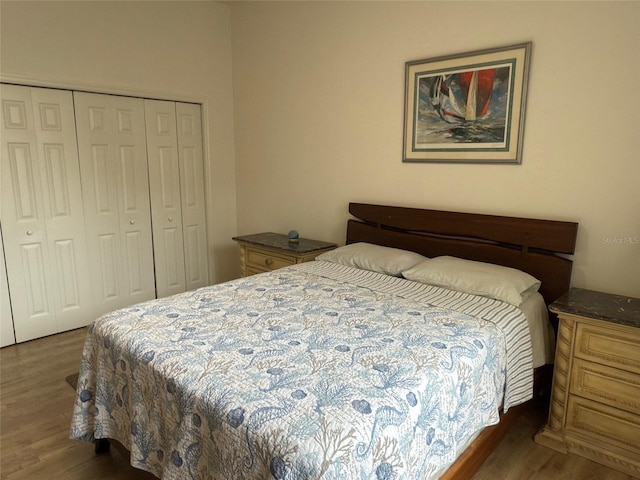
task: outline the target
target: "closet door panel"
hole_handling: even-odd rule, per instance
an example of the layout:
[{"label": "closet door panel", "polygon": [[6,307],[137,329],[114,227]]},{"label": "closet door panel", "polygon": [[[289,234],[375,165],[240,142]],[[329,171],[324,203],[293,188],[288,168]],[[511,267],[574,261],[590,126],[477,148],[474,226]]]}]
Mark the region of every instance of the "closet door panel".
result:
[{"label": "closet door panel", "polygon": [[96,314],[100,314],[155,297],[148,178],[146,163],[146,150],[143,103],[141,99],[74,92],[82,184],[84,194],[86,227],[90,253],[92,258],[99,260],[99,267],[92,270],[92,282],[94,286],[94,303]]},{"label": "closet door panel", "polygon": [[39,173],[37,169],[37,164],[34,158],[35,150],[35,140],[25,138],[15,142],[10,140],[13,132],[7,131],[2,136],[7,141],[5,162],[8,168],[2,178],[9,182],[9,188],[13,190],[13,195],[8,198],[12,202],[15,209],[13,217],[16,222],[28,229],[39,229],[44,226],[43,209],[38,198],[40,190],[37,185]]},{"label": "closet door panel", "polygon": [[201,109],[200,105],[183,103],[176,103],[178,148],[179,152],[180,176],[182,197],[183,231],[185,250],[186,288],[190,290],[208,285],[208,274],[205,201],[204,182],[204,167],[202,147],[203,143],[202,132]]},{"label": "closet door panel", "polygon": [[118,290],[121,281],[119,277],[121,269],[118,253],[120,251],[117,191],[117,179],[114,166],[112,141],[106,102],[92,101],[99,100],[99,96],[74,93],[82,189],[84,194],[85,219],[87,244],[90,256],[97,264],[92,270],[93,302],[96,316],[119,307],[121,302],[121,296]]},{"label": "closet door panel", "polygon": [[144,103],[141,98],[109,97],[114,104],[116,123],[115,142],[118,159],[117,166],[120,228],[125,251],[123,257],[127,260],[124,271],[126,276],[125,287],[126,305],[156,297],[150,208],[149,181],[147,166],[147,151],[145,133]]},{"label": "closet door panel", "polygon": [[2,225],[0,225],[0,348],[15,343],[15,336],[10,301],[4,250],[2,235]]},{"label": "closet door panel", "polygon": [[[155,282],[153,265],[152,227],[150,213],[149,182],[146,161],[146,145],[143,156],[141,150],[144,143],[144,118],[141,111],[135,122],[137,135],[134,143],[133,138],[123,138],[118,148],[118,162],[121,190],[119,195],[120,223],[126,260],[127,289],[125,293],[128,298],[141,300],[155,297]],[[142,102],[139,103],[142,111]]]},{"label": "closet door panel", "polygon": [[148,162],[154,238],[156,281],[158,298],[181,292],[186,291],[184,255],[184,250],[180,179],[180,169],[177,144],[175,102],[145,100],[145,109],[147,130]]},{"label": "closet door panel", "polygon": [[46,219],[44,205],[46,195],[40,175],[45,173],[39,167],[31,88],[11,85],[1,85],[2,106],[1,159],[2,211],[7,269],[10,293],[13,299],[13,316],[17,341],[22,341],[58,332],[55,313],[55,283],[53,279],[55,274],[50,257],[46,232]]},{"label": "closet door panel", "polygon": [[23,325],[23,319],[19,318],[18,331],[19,341],[26,340],[32,333],[36,335],[56,333],[57,329],[55,321],[55,316],[49,296],[50,287],[47,283],[48,265],[49,261],[44,242],[37,240],[33,243],[24,243],[20,245],[20,260],[26,288],[23,293],[26,297],[26,311],[28,315],[27,320],[35,320],[34,325],[30,325],[28,331],[24,330],[27,325]]},{"label": "closet door panel", "polygon": [[119,267],[120,261],[118,253],[120,250],[117,234],[98,234],[97,239],[95,252],[99,260],[98,269],[94,277],[94,281],[98,278],[98,283],[93,286],[99,286],[94,296],[102,305],[100,313],[104,313],[112,308],[117,308],[119,304],[119,284],[120,276]]},{"label": "closet door panel", "polygon": [[3,158],[2,179],[3,207],[2,216],[6,239],[6,259],[10,291],[14,300],[13,309],[16,337],[18,342],[58,332],[55,315],[53,285],[50,280],[53,273],[49,256],[40,190],[37,186],[38,178],[32,154],[36,143],[15,145],[10,141],[11,133],[6,131],[3,134]]},{"label": "closet door panel", "polygon": [[88,282],[82,206],[79,181],[72,98],[69,92],[8,85],[2,85],[2,213],[10,293],[12,298],[13,316],[17,341],[24,341],[84,325],[92,321],[90,286]]},{"label": "closet door panel", "polygon": [[[88,280],[83,282],[79,281],[79,266],[76,261],[77,255],[77,246],[73,238],[54,241],[55,250],[54,257],[57,265],[59,294],[58,299],[60,303],[59,311],[64,312],[69,312],[79,308],[82,304],[80,294],[80,290],[89,287]],[[92,320],[89,314],[84,320],[87,324]],[[86,264],[82,266],[86,269]]]},{"label": "closet door panel", "polygon": [[53,270],[56,272],[54,293],[55,309],[58,331],[64,331],[87,325],[93,320],[92,300],[88,257],[86,248],[84,214],[77,150],[75,122],[72,96],[71,92],[59,90],[31,88],[40,171],[45,173],[43,180],[44,205],[46,221],[46,230]]},{"label": "closet door panel", "polygon": [[[134,234],[142,241],[147,242],[151,247],[151,227],[149,185],[145,131],[144,105],[142,99],[122,97],[111,97],[115,107],[117,126],[117,131],[114,138],[117,155],[117,168],[119,192],[118,197],[119,201],[121,226],[125,234]],[[144,262],[152,265],[153,260],[152,249],[148,248],[143,255]]]},{"label": "closet door panel", "polygon": [[[121,284],[122,261],[117,253],[121,251],[119,235],[120,231],[119,224],[116,178],[114,170],[110,164],[110,150],[108,138],[99,138],[103,135],[94,134],[96,143],[89,146],[87,156],[81,160],[82,182],[85,195],[85,201],[88,247],[93,259],[99,259],[98,269],[93,272],[94,304],[97,308],[96,315],[118,308],[122,302],[121,295],[118,289]],[[82,159],[83,151],[81,146],[80,153]]]},{"label": "closet door panel", "polygon": [[163,271],[164,281],[164,289],[159,287],[159,296],[165,296],[173,293],[177,293],[185,290],[184,271],[183,259],[178,254],[181,250],[181,246],[183,242],[181,232],[176,228],[165,228],[162,233],[163,237],[156,242],[163,244],[165,251],[170,254],[156,260],[162,264],[156,267]]}]

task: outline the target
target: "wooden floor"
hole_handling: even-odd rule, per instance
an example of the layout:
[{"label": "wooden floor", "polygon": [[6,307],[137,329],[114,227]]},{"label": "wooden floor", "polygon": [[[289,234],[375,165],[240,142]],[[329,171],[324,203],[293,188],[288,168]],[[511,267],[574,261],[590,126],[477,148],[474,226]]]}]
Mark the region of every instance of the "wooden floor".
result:
[{"label": "wooden floor", "polygon": [[[114,449],[108,454],[96,456],[92,444],[68,440],[70,420],[75,393],[64,380],[67,376],[77,372],[86,328],[0,349],[0,480],[68,480],[152,479],[156,477],[129,466],[126,460]],[[544,422],[546,414],[539,408],[531,408],[521,418],[478,473],[474,476],[474,480],[523,480],[532,479],[555,480],[628,480],[632,478],[577,456],[560,454],[534,443],[531,437]]]}]

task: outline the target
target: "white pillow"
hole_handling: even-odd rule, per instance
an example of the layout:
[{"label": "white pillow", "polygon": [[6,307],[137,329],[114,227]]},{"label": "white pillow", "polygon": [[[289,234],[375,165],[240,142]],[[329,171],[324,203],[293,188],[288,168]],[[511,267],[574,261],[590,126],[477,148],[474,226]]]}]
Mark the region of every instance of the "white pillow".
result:
[{"label": "white pillow", "polygon": [[486,263],[473,261],[446,256],[431,259],[402,272],[404,277],[410,280],[492,298],[518,306],[533,293],[539,290],[541,282],[534,277],[517,269]]},{"label": "white pillow", "polygon": [[417,253],[409,251],[361,242],[343,246],[322,254],[315,259],[354,267],[395,276],[401,276],[402,272],[421,262],[427,260],[427,258]]}]

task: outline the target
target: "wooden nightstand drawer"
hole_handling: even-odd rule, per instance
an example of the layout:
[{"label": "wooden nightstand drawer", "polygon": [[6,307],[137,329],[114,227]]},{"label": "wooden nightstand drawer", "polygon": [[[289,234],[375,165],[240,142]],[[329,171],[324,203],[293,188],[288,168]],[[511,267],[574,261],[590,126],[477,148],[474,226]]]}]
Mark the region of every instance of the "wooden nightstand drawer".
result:
[{"label": "wooden nightstand drawer", "polygon": [[633,372],[640,373],[640,335],[637,328],[626,328],[621,326],[617,328],[604,328],[584,323],[580,323],[577,328],[575,346],[575,356],[587,360]]},{"label": "wooden nightstand drawer", "polygon": [[269,270],[246,267],[246,272],[245,276],[254,275],[262,273],[264,273]]},{"label": "wooden nightstand drawer", "polygon": [[592,437],[608,445],[612,445],[636,452],[631,455],[636,462],[640,460],[640,456],[637,452],[640,444],[640,416],[612,408],[602,404],[571,395],[568,402],[567,411],[567,429]]},{"label": "wooden nightstand drawer", "polygon": [[246,260],[248,268],[255,268],[268,271],[288,266],[295,264],[295,259],[284,257],[274,255],[263,250],[255,250],[248,247],[246,252],[247,256]]},{"label": "wooden nightstand drawer", "polygon": [[621,409],[640,416],[640,379],[638,375],[621,370],[582,360],[575,358],[571,374],[571,393]]}]

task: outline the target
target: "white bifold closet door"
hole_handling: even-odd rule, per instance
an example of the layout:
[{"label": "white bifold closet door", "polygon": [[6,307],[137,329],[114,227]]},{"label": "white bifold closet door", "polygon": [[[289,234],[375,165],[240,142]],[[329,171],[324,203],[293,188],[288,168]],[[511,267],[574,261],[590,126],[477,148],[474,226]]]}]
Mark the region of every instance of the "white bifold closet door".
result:
[{"label": "white bifold closet door", "polygon": [[0,224],[0,347],[2,347],[16,343],[11,309],[5,260],[4,249],[2,238],[2,230]]},{"label": "white bifold closet door", "polygon": [[203,168],[201,115],[199,105],[166,101],[144,100],[145,107],[148,159],[157,295],[161,297],[208,285],[208,274],[205,217],[204,173]]},{"label": "white bifold closet door", "polygon": [[154,270],[145,130],[144,104],[142,99],[109,95],[74,92],[75,107],[88,248],[92,261],[91,278],[95,316],[123,307],[146,300],[155,298]]},{"label": "white bifold closet door", "polygon": [[85,229],[78,163],[72,92],[1,84],[0,96],[2,105],[1,158],[1,213],[7,273],[16,341],[19,342],[87,325],[93,318],[90,284],[90,270],[85,241]]},{"label": "white bifold closet door", "polygon": [[140,302],[208,285],[208,276],[201,110],[199,105],[185,103],[2,84],[0,92],[2,106],[0,206],[6,274],[2,271],[0,343],[20,342],[84,326],[102,314]]},{"label": "white bifold closet door", "polygon": [[187,290],[191,290],[205,286],[209,284],[208,271],[208,263],[204,180],[205,178],[204,169],[201,106],[196,104],[176,103],[178,148],[180,167],[181,193],[183,220],[183,231],[185,246],[186,285]]}]

